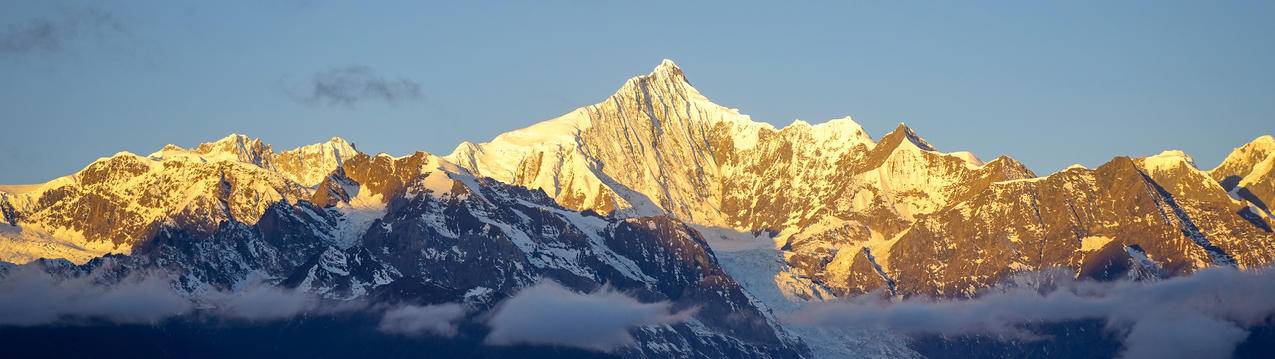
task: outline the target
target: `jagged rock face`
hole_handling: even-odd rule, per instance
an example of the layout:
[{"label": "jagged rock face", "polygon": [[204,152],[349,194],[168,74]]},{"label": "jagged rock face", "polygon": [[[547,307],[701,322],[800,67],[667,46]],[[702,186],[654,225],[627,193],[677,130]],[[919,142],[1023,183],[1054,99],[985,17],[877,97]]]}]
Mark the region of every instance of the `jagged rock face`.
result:
[{"label": "jagged rock face", "polygon": [[160,161],[129,154],[121,154],[94,163],[66,180],[66,184],[45,190],[21,209],[24,218],[21,222],[56,231],[70,231],[90,242],[106,242],[125,248],[148,236],[163,221],[171,220],[193,224],[205,224],[233,218],[252,224],[273,202],[303,196],[305,192],[296,185],[257,167],[233,162],[200,163],[180,161]]},{"label": "jagged rock face", "polygon": [[382,154],[374,156],[360,154],[347,160],[342,167],[335,170],[317,186],[310,201],[322,207],[332,207],[358,199],[363,199],[375,206],[402,205],[394,201],[405,195],[429,192],[465,191],[456,185],[448,173],[463,174],[465,178],[473,177],[469,172],[443,159],[425,152],[418,151],[409,156],[395,157]]},{"label": "jagged rock face", "polygon": [[344,173],[349,179],[361,185],[369,195],[376,196],[386,201],[407,191],[410,183],[416,182],[417,177],[435,170],[445,165],[452,169],[456,169],[454,165],[446,163],[437,157],[424,152],[417,152],[410,156],[396,158],[385,155],[370,156],[361,154],[346,161]]},{"label": "jagged rock face", "polygon": [[[612,353],[624,357],[796,357],[809,354],[807,348],[778,325],[776,320],[721,269],[704,239],[687,225],[669,217],[605,218],[566,210],[541,193],[478,178],[434,156],[420,153],[398,159],[383,156],[354,159],[328,177],[329,182],[340,176],[357,190],[389,195],[389,209],[356,242],[344,244],[336,238],[344,215],[340,203],[326,209],[305,201],[272,203],[251,225],[229,217],[210,232],[166,225],[128,257],[115,255],[96,259],[83,266],[57,270],[65,275],[84,275],[96,271],[109,271],[107,278],[123,278],[128,272],[161,269],[177,275],[173,285],[196,301],[206,294],[238,288],[254,280],[310,292],[337,301],[365,298],[380,303],[404,302],[425,304],[460,301],[480,313],[544,277],[579,291],[592,291],[608,285],[645,301],[671,301],[675,310],[700,308],[688,323],[646,326],[631,330],[638,343]],[[382,181],[383,185],[360,184],[356,179]],[[411,179],[396,185],[400,174]]]},{"label": "jagged rock face", "polygon": [[117,257],[140,269],[160,269],[178,275],[175,286],[194,297],[214,291],[226,291],[263,273],[273,276],[284,276],[302,269],[302,265],[321,255],[325,250],[332,249],[330,237],[336,221],[334,215],[301,200],[295,206],[281,201],[270,206],[251,226],[235,220],[220,221],[213,232],[192,230],[179,226],[165,227],[150,239],[141,243],[129,257]]},{"label": "jagged rock face", "polygon": [[[621,220],[591,216],[561,209],[546,197],[488,180],[481,191],[454,191],[444,196],[417,196],[387,214],[384,221],[374,224],[362,240],[372,253],[380,253],[406,276],[425,279],[431,286],[460,289],[481,288],[480,292],[499,298],[530,284],[538,277],[546,277],[582,290],[594,290],[604,283],[620,289],[634,291],[637,297],[646,301],[671,300],[678,309],[700,307],[696,320],[714,331],[728,331],[746,344],[743,349],[727,347],[709,338],[710,355],[778,356],[785,347],[793,345],[776,334],[777,323],[759,308],[749,304],[749,297],[717,264],[703,239],[686,225],[666,217],[646,217]],[[672,332],[657,328],[643,328],[639,337],[664,343],[690,328],[679,328]],[[645,346],[636,346],[642,351],[629,354],[664,356],[689,354],[708,349],[697,349],[683,354],[652,352]]]},{"label": "jagged rock face", "polygon": [[307,186],[315,186],[327,177],[329,173],[338,168],[349,159],[361,154],[352,144],[339,137],[333,137],[328,142],[303,146],[292,150],[281,152],[273,158],[272,162],[276,170],[295,182]]},{"label": "jagged rock face", "polygon": [[309,145],[278,153],[273,152],[272,147],[258,139],[238,134],[234,134],[214,142],[201,144],[193,149],[186,149],[173,145],[167,145],[162,150],[152,154],[148,157],[159,159],[172,158],[186,158],[200,162],[241,162],[279,173],[283,177],[307,187],[314,187],[346,160],[360,154],[352,144],[339,137],[334,137],[323,143]]},{"label": "jagged rock face", "polygon": [[357,196],[359,183],[349,178],[344,168],[338,168],[321,182],[316,188],[310,200],[313,203],[322,207],[331,207],[343,202],[347,203],[355,196]]},{"label": "jagged rock face", "polygon": [[293,178],[305,178],[304,172],[290,172],[274,164],[287,163],[310,172],[327,168],[327,173],[339,167],[337,159],[354,149],[340,139],[277,154],[259,140],[240,135],[233,135],[218,141],[203,144],[190,151],[170,144],[148,158],[124,152],[94,162],[75,174],[57,179],[19,193],[3,193],[0,197],[0,211],[12,229],[0,231],[6,245],[0,247],[0,259],[21,262],[40,257],[63,257],[80,261],[109,252],[128,253],[133,246],[150,237],[162,226],[173,226],[206,233],[216,230],[218,223],[230,219],[252,225],[276,202],[311,198],[312,189]]},{"label": "jagged rock face", "polygon": [[8,199],[9,194],[0,192],[0,219],[3,223],[0,224],[7,224],[15,228],[21,219],[16,209]]},{"label": "jagged rock face", "polygon": [[[862,254],[843,259],[849,267],[834,277],[845,278],[844,282],[828,282],[852,293],[887,287],[886,279],[897,283],[897,293],[949,296],[969,296],[1014,272],[1060,267],[1073,269],[1084,277],[1103,279],[1126,275],[1146,277],[1143,267],[1130,268],[1141,257],[1149,259],[1158,275],[1169,276],[1188,273],[1213,264],[1254,268],[1265,266],[1275,260],[1275,241],[1266,222],[1251,222],[1235,214],[1244,205],[1229,198],[1213,180],[1193,166],[1189,159],[1172,153],[1154,157],[1141,159],[1118,158],[1094,170],[1070,169],[1044,178],[1001,182],[948,209],[919,220],[897,239],[884,255],[878,252],[874,259]],[[885,267],[884,274],[873,269],[873,263]]]},{"label": "jagged rock face", "polygon": [[[856,253],[865,245],[875,244],[894,237],[907,228],[919,217],[938,211],[953,203],[958,203],[983,190],[995,182],[1033,177],[1033,173],[1018,162],[1004,156],[984,165],[958,156],[938,153],[906,127],[901,127],[885,136],[880,144],[863,154],[860,160],[841,162],[845,169],[830,168],[828,189],[818,203],[829,203],[805,209],[801,220],[779,235],[792,262],[798,263],[813,276],[835,282],[835,278],[824,278],[828,273],[821,269],[843,249]],[[795,209],[802,209],[802,202],[784,202]]]}]

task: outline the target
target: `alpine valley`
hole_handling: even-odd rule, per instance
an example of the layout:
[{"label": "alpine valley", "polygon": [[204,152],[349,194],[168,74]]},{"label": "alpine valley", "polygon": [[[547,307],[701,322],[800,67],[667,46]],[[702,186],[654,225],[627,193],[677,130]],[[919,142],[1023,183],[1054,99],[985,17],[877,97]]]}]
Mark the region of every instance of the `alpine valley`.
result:
[{"label": "alpine valley", "polygon": [[[776,127],[714,103],[695,89],[678,66],[666,59],[650,73],[630,79],[603,101],[480,143],[463,142],[450,154],[373,155],[340,138],[281,152],[250,136],[236,134],[188,148],[170,144],[147,156],[124,152],[95,160],[78,172],[41,184],[0,186],[0,262],[0,277],[47,275],[59,283],[83,281],[106,290],[154,277],[194,309],[143,324],[118,325],[115,340],[179,343],[130,347],[135,353],[153,355],[194,348],[229,355],[236,352],[207,342],[248,343],[257,335],[306,344],[274,344],[273,350],[303,346],[318,356],[369,353],[332,351],[331,345],[368,345],[395,357],[427,350],[438,356],[801,357],[934,357],[934,341],[880,328],[809,327],[791,320],[806,305],[862,296],[959,300],[974,298],[1020,274],[1063,269],[1078,281],[1155,281],[1188,276],[1214,266],[1253,272],[1275,263],[1275,139],[1266,134],[1238,147],[1214,170],[1199,169],[1188,154],[1175,150],[1144,158],[1116,157],[1095,169],[1076,166],[1043,177],[1008,156],[984,161],[969,152],[941,152],[905,124],[875,138],[849,118]],[[632,324],[616,345],[598,349],[549,340],[495,345],[492,324],[527,291],[559,286],[569,294],[622,296],[638,305],[661,305],[665,316]],[[322,303],[281,321],[222,322],[205,318],[234,296],[248,296],[264,287]],[[404,304],[413,308],[461,307],[442,334],[413,339],[374,333],[382,314]],[[109,323],[85,311],[60,316],[54,324],[3,326],[2,336],[38,342],[43,353],[65,350],[46,338],[85,338]],[[936,346],[958,357],[961,341]],[[1050,355],[1019,348],[1005,357]],[[1082,321],[1065,330],[1095,326]]]}]

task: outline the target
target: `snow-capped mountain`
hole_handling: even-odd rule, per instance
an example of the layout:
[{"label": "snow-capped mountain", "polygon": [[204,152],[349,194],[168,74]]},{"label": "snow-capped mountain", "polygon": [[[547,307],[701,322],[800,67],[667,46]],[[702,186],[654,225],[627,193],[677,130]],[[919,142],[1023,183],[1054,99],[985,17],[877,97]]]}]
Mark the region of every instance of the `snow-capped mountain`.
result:
[{"label": "snow-capped mountain", "polygon": [[623,217],[665,213],[702,226],[726,228],[746,233],[770,233],[802,273],[829,283],[842,282],[825,277],[824,267],[845,247],[879,246],[905,229],[918,217],[930,214],[978,192],[994,182],[1035,177],[1026,167],[1006,156],[984,163],[968,152],[941,153],[904,124],[876,142],[850,117],[815,125],[800,121],[779,129],[712,102],[696,90],[672,61],[665,60],[650,74],[627,80],[615,94],[599,103],[520,130],[507,132],[484,144],[463,143],[448,158],[478,174],[520,186],[543,190],[567,208],[587,209]]},{"label": "snow-capped mountain", "polygon": [[0,260],[21,263],[36,258],[64,258],[79,262],[107,253],[128,253],[133,246],[148,238],[165,225],[212,231],[219,222],[232,218],[251,225],[275,202],[309,198],[312,187],[358,152],[346,140],[334,138],[326,142],[277,153],[259,140],[236,134],[189,149],[169,145],[147,157],[124,152],[95,161],[76,173],[39,185],[0,188],[0,204],[8,228],[0,229]]},{"label": "snow-capped mountain", "polygon": [[[1003,157],[984,163],[968,152],[941,153],[904,124],[875,141],[848,117],[814,125],[799,120],[780,130],[710,101],[690,85],[681,69],[667,59],[650,74],[630,79],[615,94],[601,102],[480,144],[464,143],[448,157],[475,172],[513,184],[543,190],[565,206],[624,216],[666,213],[701,226],[772,235],[791,268],[775,278],[777,283],[805,277],[839,295],[884,288],[904,294],[970,295],[1013,272],[1062,266],[1097,276],[1096,269],[1111,277],[1116,253],[1123,264],[1138,250],[1170,276],[1215,264],[1260,267],[1269,263],[1273,240],[1269,228],[1275,142],[1266,135],[1236,150],[1221,166],[1208,173],[1200,171],[1186,154],[1174,151],[1135,160],[1119,158],[1097,170],[1073,168],[1041,179],[1014,159]],[[792,295],[808,296],[820,290],[799,289]]]},{"label": "snow-capped mountain", "polygon": [[1270,264],[1275,257],[1275,240],[1266,219],[1248,215],[1244,204],[1229,197],[1221,187],[1179,152],[1167,152],[1160,155],[1136,160],[1120,157],[1095,169],[1073,168],[1046,177],[993,183],[988,189],[931,216],[920,219],[894,239],[889,249],[873,256],[861,255],[832,264],[846,284],[831,286],[863,291],[883,286],[883,277],[898,293],[955,296],[971,296],[1009,273],[1062,267],[1074,270],[1083,278],[1107,279],[1147,272],[1135,266],[1150,264],[1153,272],[1168,276],[1184,274],[1212,265],[1260,268]]},{"label": "snow-capped mountain", "polygon": [[[364,154],[341,138],[278,153],[262,141],[238,134],[190,148],[169,145],[147,157],[124,152],[95,161],[73,174],[39,185],[0,187],[0,261],[48,267],[69,276],[161,270],[177,274],[174,286],[193,301],[258,280],[339,301],[462,302],[482,312],[545,277],[581,293],[609,286],[649,301],[669,301],[675,309],[699,308],[691,320],[678,324],[646,325],[632,331],[638,343],[617,352],[628,357],[792,357],[808,355],[898,357],[916,355],[892,333],[821,331],[788,328],[776,318],[806,302],[879,290],[897,296],[972,296],[1015,273],[1066,267],[1083,279],[1150,279],[1187,274],[1210,265],[1259,269],[1275,261],[1271,203],[1275,200],[1275,139],[1266,135],[1236,149],[1215,170],[1203,171],[1181,150],[1142,158],[1117,157],[1093,170],[1079,166],[1041,177],[1008,156],[985,162],[968,152],[941,152],[905,124],[875,139],[849,117],[813,124],[798,120],[780,129],[713,102],[695,89],[678,66],[666,59],[649,74],[632,78],[603,101],[481,143],[463,143],[444,158],[422,152],[400,157]],[[76,265],[36,258],[63,258]]]},{"label": "snow-capped mountain", "polygon": [[1273,217],[1271,205],[1275,200],[1275,137],[1264,135],[1243,146],[1237,148],[1217,167],[1208,173],[1234,196],[1240,198],[1248,203],[1253,207],[1253,211],[1268,218]]},{"label": "snow-capped mountain", "polygon": [[[475,312],[472,321],[521,289],[548,278],[576,291],[589,292],[607,286],[652,302],[668,300],[677,311],[690,310],[693,315],[683,323],[640,326],[632,331],[637,345],[622,347],[609,354],[627,357],[801,357],[809,350],[786,330],[718,265],[715,257],[698,231],[670,217],[610,218],[567,210],[542,194],[477,176],[438,157],[421,152],[404,157],[355,155],[330,172],[312,192],[263,167],[270,156],[228,157],[204,169],[205,162],[121,155],[105,163],[117,177],[133,176],[141,180],[187,173],[186,165],[208,171],[187,178],[210,177],[216,202],[198,208],[207,212],[176,217],[152,225],[145,240],[131,242],[131,255],[104,255],[77,267],[43,260],[29,263],[69,277],[126,278],[129,274],[160,270],[173,276],[172,285],[193,301],[202,302],[219,293],[233,292],[257,281],[314,294],[333,301],[363,300],[378,303],[462,303]],[[237,201],[235,187],[254,184],[252,195],[280,194],[267,203]],[[98,215],[96,207],[71,207],[66,210],[81,217]],[[75,187],[98,182],[83,180],[84,170],[76,178]],[[298,188],[285,199],[277,188]],[[193,190],[191,197],[210,196],[207,191]],[[135,164],[156,161],[150,169]],[[262,208],[235,205],[264,203]]]},{"label": "snow-capped mountain", "polygon": [[354,145],[339,137],[334,137],[325,142],[308,145],[285,151],[275,153],[271,146],[258,139],[239,134],[233,134],[214,142],[201,144],[195,148],[187,149],[173,145],[169,145],[147,157],[160,160],[171,159],[187,159],[199,162],[240,162],[254,165],[275,172],[292,181],[307,187],[315,186],[333,170],[340,167],[344,161],[359,154]]}]

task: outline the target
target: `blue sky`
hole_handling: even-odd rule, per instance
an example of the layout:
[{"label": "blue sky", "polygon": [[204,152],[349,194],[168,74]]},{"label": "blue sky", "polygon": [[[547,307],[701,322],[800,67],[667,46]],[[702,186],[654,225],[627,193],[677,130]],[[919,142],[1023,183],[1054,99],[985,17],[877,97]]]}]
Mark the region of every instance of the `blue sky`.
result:
[{"label": "blue sky", "polygon": [[[628,77],[646,73],[664,58],[676,60],[699,90],[716,102],[782,127],[797,118],[816,123],[850,114],[877,138],[904,121],[942,150],[969,150],[985,159],[1010,154],[1043,175],[1075,163],[1096,166],[1117,155],[1150,155],[1169,148],[1186,150],[1205,168],[1211,168],[1231,149],[1275,128],[1275,2],[1069,2],[1044,5],[1024,2],[841,2],[796,4],[685,2],[527,2],[472,4],[379,2],[372,6],[346,2],[306,1],[201,3],[176,1],[87,2],[9,1],[0,20],[0,183],[36,183],[75,171],[96,158],[125,150],[147,155],[167,143],[189,146],[237,132],[260,137],[280,150],[342,135],[364,151],[403,154],[420,149],[445,155],[462,140],[479,141],[604,99]],[[387,102],[382,92],[356,93],[350,102],[325,101],[310,92],[316,79],[349,70],[384,82],[414,85],[415,91]]]}]

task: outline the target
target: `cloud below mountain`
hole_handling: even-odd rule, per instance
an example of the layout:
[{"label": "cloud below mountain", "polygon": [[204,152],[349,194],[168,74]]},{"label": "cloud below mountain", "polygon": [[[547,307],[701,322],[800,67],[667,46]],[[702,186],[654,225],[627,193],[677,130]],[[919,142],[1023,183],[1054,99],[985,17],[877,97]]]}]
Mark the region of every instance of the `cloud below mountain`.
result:
[{"label": "cloud below mountain", "polygon": [[618,347],[634,344],[634,339],[628,331],[630,328],[647,325],[672,324],[683,322],[695,313],[694,309],[672,312],[672,304],[668,302],[642,303],[632,297],[605,287],[593,293],[577,293],[553,281],[543,280],[538,283],[521,291],[500,305],[486,322],[492,329],[484,343],[491,345],[509,345],[522,344],[566,346],[598,351],[609,351]]},{"label": "cloud below mountain", "polygon": [[0,282],[0,325],[32,326],[60,322],[72,322],[91,319],[123,323],[154,323],[166,318],[189,312],[193,304],[175,293],[162,276],[129,276],[108,287],[94,282],[97,278],[89,276],[60,280],[41,270],[29,267],[18,267],[10,271]]},{"label": "cloud below mountain", "polygon": [[1007,285],[971,300],[939,300],[916,298],[893,302],[876,295],[865,295],[842,301],[813,304],[789,316],[789,320],[800,325],[846,327],[878,327],[909,334],[976,335],[984,334],[1020,339],[1038,338],[1024,325],[1090,319],[1104,319],[1110,331],[1123,334],[1124,356],[1130,358],[1144,358],[1172,356],[1197,357],[1229,357],[1236,345],[1248,336],[1247,328],[1267,322],[1275,310],[1275,302],[1268,299],[1275,294],[1275,271],[1259,270],[1244,272],[1222,268],[1208,268],[1191,275],[1147,283],[1127,281],[1104,283],[1076,280],[1065,271],[1027,273],[1012,278]]},{"label": "cloud below mountain", "polygon": [[257,322],[286,319],[303,314],[326,314],[365,309],[366,305],[360,302],[343,305],[321,305],[320,301],[310,293],[294,291],[259,282],[249,284],[238,290],[203,294],[201,303],[210,307],[197,307],[193,301],[177,293],[172,286],[172,278],[162,273],[135,273],[115,282],[97,272],[61,279],[35,266],[16,266],[0,278],[0,325],[33,326],[53,324],[73,324],[91,321],[105,321],[120,324],[154,324],[169,318],[198,313],[224,319]]},{"label": "cloud below mountain", "polygon": [[378,328],[382,332],[412,336],[429,334],[447,337],[455,336],[457,332],[456,321],[465,315],[465,309],[461,304],[453,303],[447,303],[438,305],[420,306],[408,305],[387,310],[384,314]]},{"label": "cloud below mountain", "polygon": [[[155,324],[170,318],[189,315],[249,322],[264,322],[287,319],[303,315],[321,315],[359,311],[380,312],[381,319],[376,329],[384,333],[411,336],[429,335],[451,337],[458,335],[457,322],[465,316],[467,310],[462,304],[450,303],[422,306],[410,305],[387,307],[357,301],[333,305],[324,303],[309,293],[290,290],[255,281],[235,291],[203,293],[200,306],[173,290],[172,278],[161,273],[137,273],[116,281],[96,272],[62,279],[37,266],[14,266],[0,277],[0,326],[32,326],[107,322],[119,324]],[[519,292],[488,313],[486,323],[491,329],[483,343],[496,346],[521,344],[566,346],[598,351],[608,351],[636,342],[628,330],[638,326],[682,323],[695,314],[694,308],[674,313],[671,302],[643,303],[623,293],[605,287],[593,293],[578,293],[550,280],[544,280]]]},{"label": "cloud below mountain", "polygon": [[402,77],[396,78],[389,78],[376,74],[370,67],[361,65],[353,65],[330,68],[313,74],[308,81],[301,84],[286,84],[288,94],[299,103],[307,105],[323,105],[353,107],[363,102],[377,100],[392,104],[409,101],[417,101],[424,98],[421,84],[414,80]]},{"label": "cloud below mountain", "polygon": [[268,321],[289,318],[305,312],[321,310],[318,299],[308,293],[300,292],[264,284],[254,284],[242,290],[217,294],[216,307],[215,313],[226,318],[250,321]]}]

